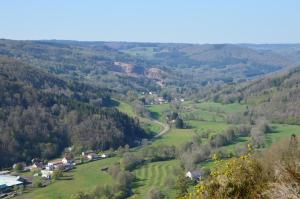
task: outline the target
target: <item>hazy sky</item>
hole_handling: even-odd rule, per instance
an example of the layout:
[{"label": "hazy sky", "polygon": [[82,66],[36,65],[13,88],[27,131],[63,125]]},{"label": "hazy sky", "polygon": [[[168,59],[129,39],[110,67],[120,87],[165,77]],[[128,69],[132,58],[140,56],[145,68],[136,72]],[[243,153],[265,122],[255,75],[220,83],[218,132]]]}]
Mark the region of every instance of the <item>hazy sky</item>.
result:
[{"label": "hazy sky", "polygon": [[63,39],[109,41],[136,41],[159,42],[217,43],[300,43],[300,0],[0,0],[0,38],[19,39]]}]

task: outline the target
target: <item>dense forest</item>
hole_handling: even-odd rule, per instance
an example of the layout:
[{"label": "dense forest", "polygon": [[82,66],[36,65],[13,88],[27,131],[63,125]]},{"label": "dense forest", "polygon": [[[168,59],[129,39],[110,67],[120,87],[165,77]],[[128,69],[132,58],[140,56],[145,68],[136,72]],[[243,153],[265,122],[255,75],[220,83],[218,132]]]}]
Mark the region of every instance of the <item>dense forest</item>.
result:
[{"label": "dense forest", "polygon": [[116,148],[125,144],[134,145],[146,136],[144,130],[139,127],[139,122],[113,108],[109,108],[112,102],[110,99],[111,91],[107,89],[99,88],[74,81],[68,81],[58,78],[53,75],[38,69],[28,66],[14,59],[1,56],[0,61],[0,153],[1,158],[0,163],[0,167],[11,166],[12,163],[19,161],[29,161],[34,158],[38,157],[44,159],[48,159],[53,158],[62,153],[65,147],[73,146],[78,152],[85,149],[101,149]]}]

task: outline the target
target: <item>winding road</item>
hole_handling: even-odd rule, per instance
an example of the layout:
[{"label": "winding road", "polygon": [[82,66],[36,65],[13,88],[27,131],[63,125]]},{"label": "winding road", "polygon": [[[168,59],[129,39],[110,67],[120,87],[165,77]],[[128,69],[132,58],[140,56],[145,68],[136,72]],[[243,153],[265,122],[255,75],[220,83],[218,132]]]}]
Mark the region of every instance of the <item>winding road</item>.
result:
[{"label": "winding road", "polygon": [[156,123],[162,126],[163,128],[163,130],[158,134],[153,137],[156,138],[157,138],[163,135],[169,131],[170,130],[170,126],[167,124],[165,124],[156,120],[152,120],[152,122]]}]

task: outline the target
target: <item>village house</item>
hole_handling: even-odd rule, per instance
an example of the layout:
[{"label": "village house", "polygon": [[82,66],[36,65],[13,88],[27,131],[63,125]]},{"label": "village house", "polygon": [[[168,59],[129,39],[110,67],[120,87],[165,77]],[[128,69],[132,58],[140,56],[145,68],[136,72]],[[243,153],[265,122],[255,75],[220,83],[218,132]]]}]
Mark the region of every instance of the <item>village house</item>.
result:
[{"label": "village house", "polygon": [[156,103],[161,104],[165,103],[166,102],[164,98],[162,97],[157,97],[155,100]]},{"label": "village house", "polygon": [[53,174],[53,170],[43,170],[41,171],[42,177],[43,178],[50,179]]},{"label": "village house", "polygon": [[158,97],[158,96],[154,98],[152,103],[157,104],[164,104],[168,103],[168,101],[162,97]]},{"label": "village house", "polygon": [[192,180],[196,180],[198,181],[204,178],[205,177],[205,173],[204,172],[199,170],[194,170],[196,171],[188,171],[185,176],[191,179]]},{"label": "village house", "polygon": [[91,153],[86,156],[88,160],[96,160],[100,158],[101,157],[97,154],[95,153]]},{"label": "village house", "polygon": [[58,160],[52,161],[50,162],[46,165],[44,170],[41,170],[42,177],[45,178],[50,179],[53,174],[53,171],[56,170],[64,170],[64,171],[73,169],[74,165],[74,163],[73,159],[68,157],[64,157],[62,160]]},{"label": "village house", "polygon": [[61,160],[57,160],[55,161],[49,162],[46,167],[46,171],[47,170],[51,171],[60,169],[62,170],[64,169],[64,165]]},{"label": "village house", "polygon": [[90,160],[96,160],[100,158],[100,156],[93,151],[91,150],[83,152],[82,151],[82,156],[87,159]]},{"label": "village house", "polygon": [[83,152],[82,151],[82,156],[84,156],[84,157],[91,153],[95,153],[94,152],[93,150],[88,150]]},{"label": "village house", "polygon": [[44,164],[41,162],[35,162],[34,164],[30,166],[30,170],[33,171],[37,170],[41,170],[45,168]]},{"label": "village house", "polygon": [[62,160],[62,163],[66,165],[67,164],[71,164],[75,161],[70,157],[66,157],[68,156],[64,157]]}]

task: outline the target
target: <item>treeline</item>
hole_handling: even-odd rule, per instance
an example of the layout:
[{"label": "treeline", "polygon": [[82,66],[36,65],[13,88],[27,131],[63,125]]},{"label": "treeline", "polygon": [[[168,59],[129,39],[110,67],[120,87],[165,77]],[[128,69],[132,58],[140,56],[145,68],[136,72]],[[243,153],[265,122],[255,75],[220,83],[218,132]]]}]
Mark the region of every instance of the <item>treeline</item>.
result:
[{"label": "treeline", "polygon": [[130,153],[128,150],[122,151],[121,152],[119,148],[120,155],[122,156],[121,165],[127,170],[131,171],[144,164],[145,163],[161,161],[165,161],[175,159],[177,156],[177,151],[175,147],[176,146],[161,145],[156,147],[150,146],[144,146],[142,150],[139,154]]},{"label": "treeline", "polygon": [[91,86],[76,82],[68,82],[40,70],[25,66],[21,63],[6,57],[0,57],[0,148],[0,167],[7,167],[18,161],[24,161],[29,162],[34,158],[50,159],[60,155],[65,147],[73,146],[75,152],[80,152],[87,149],[101,149],[116,148],[126,144],[133,146],[140,142],[143,138],[147,137],[144,131],[139,127],[139,121],[133,119],[115,109],[105,107],[111,103],[110,98],[111,91]]},{"label": "treeline", "polygon": [[[250,143],[256,148],[265,147],[265,137],[267,133],[271,132],[271,128],[266,121],[261,121],[252,126],[248,125],[242,125],[238,127],[231,127],[224,131],[218,134],[212,134],[212,132],[205,132],[200,135],[195,136],[192,141],[186,143],[180,150],[179,155],[181,162],[184,167],[189,170],[195,168],[197,164],[211,159],[213,154],[217,155],[219,159],[220,158],[229,158],[235,156],[241,155],[246,151],[246,147],[242,148],[236,148],[236,152],[226,152],[220,148],[234,143],[237,138],[244,137],[250,137],[249,141],[244,145]],[[207,142],[205,144],[201,141],[206,138]]]}]

